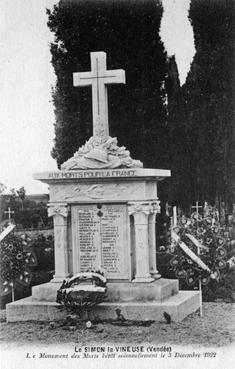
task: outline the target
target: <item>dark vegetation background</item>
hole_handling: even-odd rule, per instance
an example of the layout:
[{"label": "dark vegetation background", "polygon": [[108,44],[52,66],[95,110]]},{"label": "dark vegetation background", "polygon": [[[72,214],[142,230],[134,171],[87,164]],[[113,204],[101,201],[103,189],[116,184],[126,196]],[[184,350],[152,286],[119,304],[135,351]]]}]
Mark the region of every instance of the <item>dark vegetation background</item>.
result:
[{"label": "dark vegetation background", "polygon": [[[15,294],[15,301],[26,297],[31,296],[31,290],[33,286],[48,282],[53,278],[54,270],[54,236],[49,236],[45,237],[42,233],[33,239],[32,244],[32,250],[34,251],[37,261],[37,265],[30,268],[32,276],[32,279],[29,286],[23,286],[17,283],[14,290]],[[6,304],[12,301],[12,297],[11,293],[9,294],[0,296],[0,309],[4,309]],[[1,279],[1,283],[3,282]]]}]

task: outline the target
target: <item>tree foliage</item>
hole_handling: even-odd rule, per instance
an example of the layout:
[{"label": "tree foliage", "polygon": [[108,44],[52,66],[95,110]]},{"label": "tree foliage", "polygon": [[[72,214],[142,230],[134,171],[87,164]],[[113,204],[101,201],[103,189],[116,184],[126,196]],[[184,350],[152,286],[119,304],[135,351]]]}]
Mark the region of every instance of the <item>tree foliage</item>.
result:
[{"label": "tree foliage", "polygon": [[235,135],[233,110],[234,104],[234,88],[233,65],[234,51],[233,2],[229,0],[224,1],[196,0],[191,2],[189,15],[194,32],[196,53],[185,84],[180,89],[177,70],[174,58],[170,59],[167,83],[168,99],[168,113],[170,160],[172,172],[171,186],[169,192],[171,200],[178,203],[185,208],[185,205],[197,201],[216,203],[226,202],[227,206],[234,202],[235,158]]},{"label": "tree foliage", "polygon": [[234,165],[232,161],[235,157],[234,146],[235,141],[233,120],[234,116],[234,76],[233,72],[234,52],[234,24],[233,1],[229,0],[223,1],[197,0],[192,2],[189,15],[194,29],[196,53],[187,81],[183,89],[183,96],[186,114],[186,137],[189,149],[191,177],[190,175],[191,198],[195,200],[207,200],[212,203],[217,201],[233,202],[232,175],[234,180]]},{"label": "tree foliage", "polygon": [[11,219],[13,219],[16,224],[18,228],[47,228],[52,227],[52,219],[48,217],[47,204],[43,202],[37,202],[29,198],[26,194],[24,187],[22,187],[17,190],[13,188],[11,189],[9,194],[3,195],[0,199],[1,211],[0,216],[0,222],[5,219],[8,219],[8,215],[7,211],[8,207],[13,212],[11,215]]},{"label": "tree foliage", "polygon": [[187,120],[184,101],[180,84],[178,70],[174,56],[168,59],[168,73],[166,81],[166,87],[168,99],[167,119],[168,127],[168,140],[169,154],[168,152],[169,167],[171,170],[171,176],[167,190],[167,199],[170,203],[179,205],[184,208],[192,202],[191,185],[190,181],[191,175],[191,165],[190,149],[187,134]]},{"label": "tree foliage", "polygon": [[159,31],[162,9],[160,2],[155,0],[140,1],[134,0],[128,2],[123,0],[113,1],[65,1],[61,0],[52,12],[48,10],[48,26],[55,36],[55,42],[51,45],[52,61],[57,78],[56,85],[53,94],[56,118],[55,129],[55,143],[52,153],[59,166],[73,154],[92,134],[91,88],[73,88],[72,72],[90,71],[90,51],[105,51],[107,55],[107,69],[124,69],[126,73],[126,85],[114,85],[108,88],[110,136],[118,136],[120,145],[125,145],[130,150],[132,157],[142,160],[145,166],[158,167],[167,167],[167,137],[164,82],[166,74],[166,55],[159,35]]}]

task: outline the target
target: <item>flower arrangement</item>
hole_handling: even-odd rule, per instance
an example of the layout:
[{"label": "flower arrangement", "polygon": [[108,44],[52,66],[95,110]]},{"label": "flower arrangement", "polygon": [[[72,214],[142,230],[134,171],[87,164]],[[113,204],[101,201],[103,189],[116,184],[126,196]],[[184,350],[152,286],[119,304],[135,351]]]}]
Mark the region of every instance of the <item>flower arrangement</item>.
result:
[{"label": "flower arrangement", "polygon": [[65,306],[68,310],[73,311],[80,314],[82,310],[87,310],[100,303],[104,300],[106,295],[107,289],[107,280],[102,272],[98,271],[92,271],[77,274],[71,278],[64,280],[60,288],[57,292],[57,302]]},{"label": "flower arrangement", "polygon": [[199,279],[202,285],[206,285],[212,280],[219,281],[226,272],[229,266],[227,262],[229,258],[231,258],[234,252],[231,247],[231,243],[227,236],[225,227],[221,227],[216,213],[212,208],[204,218],[199,214],[193,213],[190,218],[183,216],[178,219],[177,226],[172,230],[172,234],[171,240],[168,246],[168,252],[172,255],[169,262],[171,270],[174,272],[176,277],[185,282],[187,286],[196,286]]},{"label": "flower arrangement", "polygon": [[31,247],[31,239],[27,235],[17,236],[13,233],[10,233],[1,241],[0,246],[0,289],[1,295],[12,293],[12,299],[14,302],[14,290],[18,283],[19,284],[25,286],[29,286],[32,278],[30,267],[37,265],[37,261],[36,256]]}]

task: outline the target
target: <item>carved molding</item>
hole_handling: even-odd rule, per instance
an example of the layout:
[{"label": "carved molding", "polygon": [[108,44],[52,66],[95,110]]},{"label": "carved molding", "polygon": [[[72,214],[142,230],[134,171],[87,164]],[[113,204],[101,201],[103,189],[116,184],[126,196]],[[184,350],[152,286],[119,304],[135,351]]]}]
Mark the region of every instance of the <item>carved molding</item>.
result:
[{"label": "carved molding", "polygon": [[54,216],[59,215],[64,217],[68,217],[69,212],[69,208],[68,208],[67,204],[49,204],[48,211],[48,216]]},{"label": "carved molding", "polygon": [[[61,165],[62,170],[88,169],[117,168],[143,168],[143,163],[138,160],[131,159],[130,152],[123,146],[119,147],[117,143],[117,137],[113,138],[109,136],[104,136],[103,127],[103,122],[99,122],[95,126],[95,136],[93,136],[81,147],[78,150],[73,156]],[[97,131],[97,129],[101,129],[101,131]]]},{"label": "carved molding", "polygon": [[154,214],[160,213],[161,209],[160,204],[160,200],[158,200],[152,203],[152,210]]},{"label": "carved molding", "polygon": [[141,213],[141,212],[147,215],[152,214],[157,215],[155,214],[160,213],[160,202],[161,201],[157,200],[154,202],[129,202],[128,205],[128,209],[129,215],[131,215],[135,213]]},{"label": "carved molding", "polygon": [[149,215],[152,211],[152,206],[151,202],[130,202],[132,203],[128,203],[128,209],[129,215],[133,215],[135,213],[144,213],[145,215]]},{"label": "carved molding", "polygon": [[126,196],[130,196],[134,193],[139,193],[142,189],[138,186],[134,187],[128,184],[122,184],[93,184],[89,185],[79,184],[75,184],[68,186],[56,188],[51,188],[51,197],[54,201],[57,200],[67,201],[77,199],[83,199],[100,200],[108,198],[113,199],[118,199],[124,195]]}]

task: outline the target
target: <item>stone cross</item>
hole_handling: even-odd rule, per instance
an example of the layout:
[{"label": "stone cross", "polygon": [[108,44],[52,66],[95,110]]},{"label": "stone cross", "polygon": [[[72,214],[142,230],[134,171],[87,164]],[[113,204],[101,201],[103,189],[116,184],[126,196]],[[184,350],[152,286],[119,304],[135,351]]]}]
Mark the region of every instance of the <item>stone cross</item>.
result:
[{"label": "stone cross", "polygon": [[199,206],[199,202],[197,201],[195,206],[192,206],[192,209],[196,209],[197,218],[199,215],[199,208],[203,208],[203,206]]},{"label": "stone cross", "polygon": [[8,207],[8,210],[3,213],[9,214],[8,215],[8,219],[10,222],[11,218],[11,214],[14,214],[14,212],[13,210],[12,212],[10,207]]},{"label": "stone cross", "polygon": [[91,71],[85,72],[73,73],[73,84],[75,87],[80,86],[92,86],[92,101],[93,123],[93,136],[105,137],[109,137],[108,113],[107,85],[117,83],[125,83],[125,71],[121,69],[115,70],[106,70],[106,52],[90,52],[91,62]]}]

